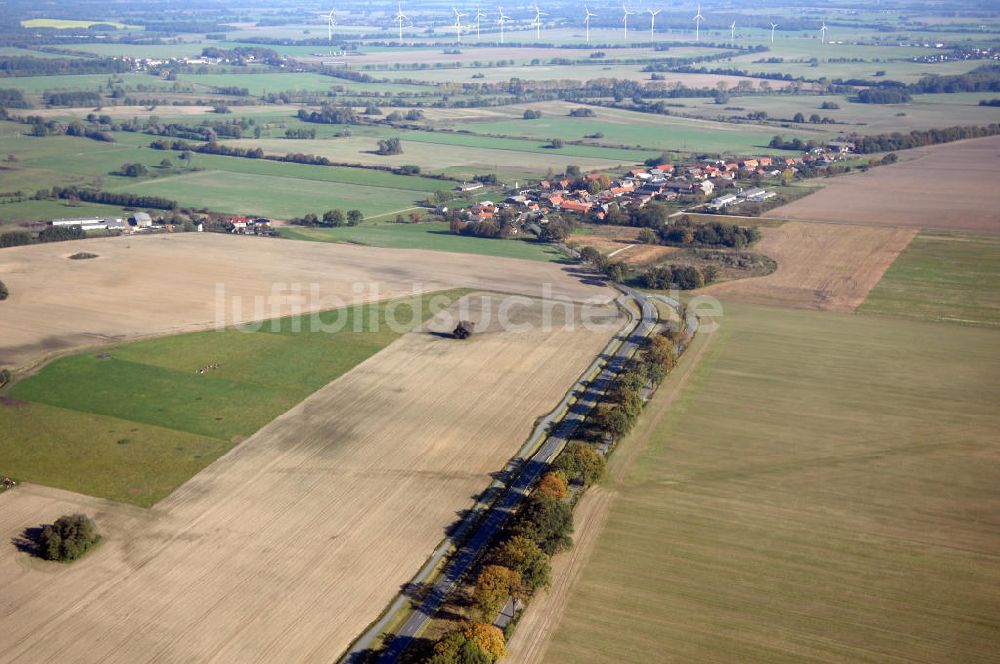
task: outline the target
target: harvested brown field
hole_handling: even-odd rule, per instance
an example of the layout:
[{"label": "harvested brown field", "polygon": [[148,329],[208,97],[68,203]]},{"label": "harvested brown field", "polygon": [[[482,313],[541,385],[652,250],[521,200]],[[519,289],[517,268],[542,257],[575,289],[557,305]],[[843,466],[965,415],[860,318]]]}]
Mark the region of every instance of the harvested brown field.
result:
[{"label": "harvested brown field", "polygon": [[769,212],[770,216],[792,219],[825,221],[883,226],[1000,232],[1000,207],[997,203],[996,183],[1000,180],[1000,136],[926,147],[902,152],[900,162],[864,173],[835,178],[820,191]]},{"label": "harvested brown field", "polygon": [[704,294],[743,302],[835,311],[853,311],[866,297],[898,255],[916,234],[916,230],[901,228],[878,228],[848,225],[789,222],[777,227],[761,227],[763,238],[753,249],[775,260],[778,266],[776,271],[766,276],[717,284],[700,290]]},{"label": "harvested brown field", "polygon": [[[610,291],[582,281],[566,268],[540,262],[418,250],[405,250],[195,233],[187,234],[93,239],[66,244],[54,243],[4,249],[0,254],[0,277],[11,291],[0,320],[0,366],[22,367],[50,354],[77,347],[211,327],[217,322],[217,288],[223,289],[228,303],[224,320],[230,324],[290,314],[298,306],[301,313],[410,294],[458,287],[489,288],[529,295],[540,295],[541,284],[551,284],[553,295],[579,301],[595,295],[609,297]],[[301,297],[277,297],[267,301],[274,285],[286,286],[301,285]],[[71,261],[65,258],[81,248],[101,256],[97,261]],[[234,311],[233,298],[242,302],[242,311]],[[319,290],[316,298],[309,293],[313,283]]]},{"label": "harvested brown field", "polygon": [[621,261],[631,266],[640,267],[656,263],[673,253],[677,252],[677,248],[643,244],[638,241],[638,228],[614,226],[596,227],[589,233],[571,235],[567,240],[568,245],[578,250],[589,245],[616,261]]},{"label": "harvested brown field", "polygon": [[[536,417],[555,404],[621,323],[614,308],[600,327],[508,332],[484,320],[482,302],[497,303],[497,296],[472,296],[468,316],[480,323],[473,338],[459,342],[444,335],[455,324],[438,316],[424,329],[407,335],[258,432],[149,511],[150,520],[120,532],[98,512],[98,526],[112,534],[96,551],[71,566],[41,564],[7,546],[0,555],[5,585],[0,601],[0,662],[58,661],[72,653],[72,661],[133,664],[148,662],[331,662],[415,573],[451,523],[525,439]],[[6,534],[77,506],[33,501],[17,489],[0,495],[0,525]],[[544,306],[536,300],[515,309],[515,322],[539,322]]]}]

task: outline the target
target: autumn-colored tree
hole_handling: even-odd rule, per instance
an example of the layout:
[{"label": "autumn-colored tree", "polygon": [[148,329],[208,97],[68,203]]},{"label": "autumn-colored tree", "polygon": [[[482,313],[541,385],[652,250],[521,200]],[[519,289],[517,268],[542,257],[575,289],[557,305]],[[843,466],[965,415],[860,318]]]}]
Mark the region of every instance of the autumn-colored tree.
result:
[{"label": "autumn-colored tree", "polygon": [[497,615],[504,605],[511,597],[519,594],[521,590],[521,581],[520,574],[513,570],[499,565],[487,565],[478,577],[473,592],[473,601],[483,618],[490,620]]},{"label": "autumn-colored tree", "polygon": [[461,628],[445,634],[435,645],[432,656],[427,660],[427,664],[491,664],[493,660],[480,648],[477,643],[467,638]]},{"label": "autumn-colored tree", "polygon": [[478,645],[487,656],[494,662],[507,656],[508,652],[506,648],[504,636],[500,629],[489,624],[481,623],[469,623],[463,630],[463,634],[471,641]]},{"label": "autumn-colored tree", "polygon": [[493,562],[513,570],[520,574],[524,589],[528,592],[534,592],[537,588],[548,586],[550,579],[551,569],[549,557],[539,547],[534,541],[527,537],[520,535],[515,535],[498,547],[493,555]]},{"label": "autumn-colored tree", "polygon": [[569,444],[557,459],[554,465],[556,469],[562,471],[566,477],[573,478],[581,477],[586,485],[592,484],[600,479],[605,472],[606,464],[604,457],[599,454],[590,446],[578,441]]},{"label": "autumn-colored tree", "polygon": [[666,336],[660,335],[654,335],[644,353],[645,360],[651,364],[662,364],[668,369],[672,367],[676,359],[676,350],[673,343]]},{"label": "autumn-colored tree", "polygon": [[568,494],[568,490],[565,478],[558,473],[548,473],[541,478],[536,489],[539,494],[557,500],[563,500]]}]

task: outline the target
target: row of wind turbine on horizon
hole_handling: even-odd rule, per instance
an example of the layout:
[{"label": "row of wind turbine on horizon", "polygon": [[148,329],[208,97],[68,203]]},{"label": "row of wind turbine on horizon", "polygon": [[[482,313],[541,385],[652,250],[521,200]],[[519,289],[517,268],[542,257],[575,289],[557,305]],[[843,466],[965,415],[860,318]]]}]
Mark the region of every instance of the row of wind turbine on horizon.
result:
[{"label": "row of wind turbine on horizon", "polygon": [[[462,12],[456,7],[451,7],[456,21],[451,27],[455,30],[457,43],[461,43],[463,30],[467,33],[475,31],[477,40],[481,37],[482,20],[489,16],[478,6],[474,15],[474,23],[463,24],[463,18],[470,15],[466,12]],[[403,12],[401,2],[397,6],[397,12],[392,21],[398,26],[398,38],[402,42],[404,26],[413,27],[413,21]],[[542,18],[549,15],[533,4],[534,16],[530,23],[536,32],[536,39],[541,40]],[[499,29],[499,41],[503,45],[505,24],[512,18],[505,14],[502,7],[498,6],[496,24]],[[628,41],[629,17],[638,13],[622,3],[623,40]],[[589,6],[584,5],[584,21],[586,44],[591,42],[590,27],[591,19],[599,16],[589,10]],[[695,41],[700,41],[700,28],[706,20],[701,11],[701,6],[699,2],[694,18]],[[335,9],[320,15],[327,20],[328,40],[333,41],[333,30],[336,24]],[[643,11],[650,16],[650,40],[655,42],[655,19],[662,9],[647,9]],[[777,23],[770,22],[770,42],[774,45]],[[826,34],[828,29],[824,20],[820,30],[822,43],[827,44]],[[736,24],[735,19],[729,27],[731,41],[736,42]]]}]

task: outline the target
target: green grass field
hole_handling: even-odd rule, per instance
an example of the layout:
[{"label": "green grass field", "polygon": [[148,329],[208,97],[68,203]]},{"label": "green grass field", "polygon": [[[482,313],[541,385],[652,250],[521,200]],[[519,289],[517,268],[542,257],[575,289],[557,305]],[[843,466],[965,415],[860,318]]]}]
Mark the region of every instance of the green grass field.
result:
[{"label": "green grass field", "polygon": [[336,87],[342,87],[352,92],[367,90],[393,93],[407,91],[417,91],[421,89],[417,86],[380,83],[361,83],[343,79],[306,72],[288,73],[269,73],[229,74],[183,74],[178,76],[179,81],[190,83],[203,89],[209,89],[213,87],[235,86],[249,89],[250,95],[261,95],[267,92],[295,91],[312,92],[329,91]]},{"label": "green grass field", "polygon": [[[327,167],[211,155],[195,154],[191,165],[200,170],[190,170],[178,158],[178,152],[152,150],[147,146],[153,137],[119,132],[114,135],[120,142],[108,143],[66,136],[38,138],[12,134],[0,134],[0,155],[14,155],[17,160],[2,171],[4,191],[23,191],[29,194],[54,185],[87,184],[100,180],[105,189],[163,196],[177,201],[183,206],[226,212],[286,218],[325,211],[332,208],[359,209],[368,217],[412,209],[431,192],[452,187],[453,183],[424,177],[406,176],[370,169]],[[0,219],[37,219],[51,216],[52,205],[46,206],[31,202],[0,204]],[[141,163],[149,167],[150,177],[138,179],[111,174],[125,163]],[[174,168],[164,169],[158,166],[164,158],[174,161]]]},{"label": "green grass field", "polygon": [[[0,402],[0,474],[145,506],[152,505],[245,437],[392,342],[400,333],[386,325],[385,305],[371,305],[324,312],[319,319],[326,326],[342,325],[336,332],[313,331],[310,317],[281,319],[265,323],[257,330],[233,329],[186,334],[126,344],[58,359],[7,391],[13,401]],[[429,316],[430,295],[419,299],[419,308],[408,302],[395,309],[396,320],[407,328]],[[220,367],[199,375],[199,368],[216,363]],[[454,290],[444,294],[449,301],[462,294]]]},{"label": "green grass field", "polygon": [[106,88],[109,78],[123,81],[125,86],[132,89],[145,89],[166,90],[172,87],[173,83],[148,74],[82,74],[80,75],[59,75],[5,78],[2,83],[4,88],[18,89],[25,93],[40,93],[44,91],[67,90],[80,90],[97,91],[102,88]]},{"label": "green grass field", "polygon": [[[62,200],[27,200],[23,202],[0,204],[0,226],[7,225],[12,225],[18,222],[33,222],[33,221],[96,216],[112,216],[123,217],[127,215],[123,207],[86,203],[79,203]],[[10,230],[9,227],[2,230]]]},{"label": "green grass field", "polygon": [[922,231],[896,260],[859,308],[857,312],[994,327],[1000,326],[1000,238],[995,236]]},{"label": "green grass field", "polygon": [[[242,139],[226,142],[243,147],[260,147],[268,154],[284,154],[299,152],[320,155],[341,163],[389,166],[413,164],[428,172],[468,178],[478,174],[497,173],[503,178],[512,179],[544,176],[549,168],[563,169],[572,163],[586,169],[598,169],[638,163],[659,153],[650,150],[624,149],[591,145],[567,145],[560,149],[546,148],[547,140],[527,140],[445,132],[401,130],[388,127],[351,127],[353,136],[344,138],[318,138],[314,140],[293,140],[280,138]],[[378,139],[397,136],[402,141],[403,155],[377,155]],[[320,125],[318,131],[320,135],[333,133],[334,128]]]},{"label": "green grass field", "polygon": [[185,206],[202,207],[221,212],[264,216],[286,219],[336,208],[347,210],[357,208],[369,216],[405,211],[414,208],[423,197],[416,191],[358,185],[334,184],[326,182],[221,171],[207,170],[114,186],[110,190],[164,197],[174,200]]},{"label": "green grass field", "polygon": [[458,236],[451,233],[445,222],[424,222],[413,224],[378,224],[326,229],[287,227],[281,229],[281,234],[289,239],[334,242],[347,242],[387,248],[410,248],[545,261],[565,261],[565,256],[549,245],[529,240],[503,240]]},{"label": "green grass field", "polygon": [[[520,118],[467,122],[441,122],[446,126],[482,133],[523,136],[535,136],[541,139],[553,136],[561,137],[565,140],[584,140],[588,142],[644,146],[655,155],[662,151],[684,151],[750,154],[762,152],[775,153],[766,146],[776,132],[774,128],[751,124],[741,125],[671,116],[662,116],[614,109],[592,108],[595,117],[585,118],[568,117],[569,109],[578,107],[564,102],[551,102],[531,105],[543,112],[542,118],[535,120],[524,120]],[[811,126],[783,132],[790,137],[822,138],[826,133]],[[686,106],[700,105],[702,100],[692,99],[674,100]],[[598,139],[585,138],[598,133],[604,135]]]},{"label": "green grass field", "polygon": [[[1000,535],[995,516],[1000,480],[996,432],[1000,424],[1000,332],[876,317],[727,305],[722,327],[694,370],[692,379],[658,421],[652,418],[671,384],[653,402],[626,446],[643,438],[648,445],[626,471],[606,527],[570,595],[568,607],[544,660],[553,664],[621,661],[779,663],[994,662],[1000,600]],[[613,456],[612,467],[624,462],[627,447]]]}]

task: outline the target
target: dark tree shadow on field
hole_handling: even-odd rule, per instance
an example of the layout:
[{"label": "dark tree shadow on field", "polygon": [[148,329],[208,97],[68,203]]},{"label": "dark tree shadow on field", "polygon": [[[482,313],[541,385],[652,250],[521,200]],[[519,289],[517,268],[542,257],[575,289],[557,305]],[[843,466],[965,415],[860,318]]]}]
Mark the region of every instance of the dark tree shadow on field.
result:
[{"label": "dark tree shadow on field", "polygon": [[12,538],[11,543],[20,551],[36,557],[42,558],[39,541],[40,542],[42,531],[42,527],[28,527],[20,535]]},{"label": "dark tree shadow on field", "polygon": [[400,585],[399,592],[404,596],[416,600],[420,598],[425,594],[429,587],[425,582],[418,582],[410,581]]},{"label": "dark tree shadow on field", "polygon": [[397,660],[399,664],[420,664],[430,658],[433,654],[434,641],[425,637],[413,637],[410,641],[406,649]]},{"label": "dark tree shadow on field", "polygon": [[461,528],[465,522],[474,512],[470,509],[462,509],[455,512],[457,517],[455,521],[448,525],[445,529],[445,535],[450,538],[455,536],[460,533]]}]

